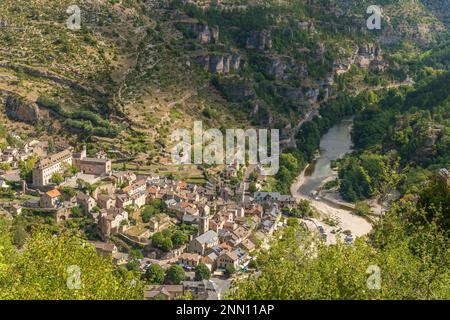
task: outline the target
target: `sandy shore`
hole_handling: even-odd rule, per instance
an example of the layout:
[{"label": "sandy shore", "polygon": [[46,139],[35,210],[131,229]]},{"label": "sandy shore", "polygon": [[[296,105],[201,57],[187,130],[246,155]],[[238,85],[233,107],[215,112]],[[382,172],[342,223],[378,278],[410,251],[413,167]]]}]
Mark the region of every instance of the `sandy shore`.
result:
[{"label": "sandy shore", "polygon": [[354,214],[348,210],[337,208],[321,201],[310,198],[303,195],[298,192],[299,188],[305,182],[305,169],[297,178],[291,186],[291,195],[298,201],[302,199],[306,199],[310,201],[313,208],[314,208],[325,216],[327,216],[339,221],[339,227],[331,227],[316,219],[313,219],[317,225],[322,225],[329,236],[328,242],[333,243],[335,242],[334,237],[327,232],[337,228],[342,228],[342,230],[350,230],[354,236],[359,237],[368,234],[372,229],[372,225],[368,221],[361,217]]}]

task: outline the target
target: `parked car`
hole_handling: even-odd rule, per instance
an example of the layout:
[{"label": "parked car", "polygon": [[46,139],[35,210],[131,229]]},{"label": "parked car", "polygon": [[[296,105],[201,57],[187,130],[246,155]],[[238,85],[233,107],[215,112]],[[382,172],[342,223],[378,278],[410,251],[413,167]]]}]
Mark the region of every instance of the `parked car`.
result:
[{"label": "parked car", "polygon": [[349,244],[350,243],[353,241],[353,237],[350,233],[350,235],[347,235],[344,240],[345,240],[345,242]]}]

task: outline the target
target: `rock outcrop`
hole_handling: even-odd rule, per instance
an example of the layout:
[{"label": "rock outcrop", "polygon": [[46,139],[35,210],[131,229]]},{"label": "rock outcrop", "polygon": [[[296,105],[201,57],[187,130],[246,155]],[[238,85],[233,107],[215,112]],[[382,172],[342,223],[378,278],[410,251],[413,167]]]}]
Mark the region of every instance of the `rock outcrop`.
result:
[{"label": "rock outcrop", "polygon": [[[9,63],[0,63],[0,67],[4,68],[8,68],[13,70],[23,72],[33,77],[38,77],[47,79],[54,82],[71,88],[78,91],[85,93],[89,93],[92,89],[88,89],[88,88],[72,80],[56,74],[49,71],[44,71],[31,67],[23,65],[17,65]],[[104,93],[97,90],[96,94],[103,95]]]},{"label": "rock outcrop", "polygon": [[12,93],[6,97],[4,104],[7,116],[13,120],[24,122],[30,124],[34,124],[38,123],[41,119],[41,117],[38,106],[35,104],[16,94]]},{"label": "rock outcrop", "polygon": [[355,58],[355,62],[359,67],[364,68],[368,68],[373,71],[383,71],[386,66],[383,57],[382,52],[380,48],[372,44],[368,44],[364,46],[357,49],[357,53]]},{"label": "rock outcrop", "polygon": [[177,24],[183,28],[194,37],[202,44],[217,43],[219,42],[219,37],[220,35],[218,27],[211,27],[206,24],[197,22],[195,23],[182,22]]},{"label": "rock outcrop", "polygon": [[241,55],[238,53],[230,53],[228,54],[213,54],[203,55],[195,58],[195,62],[203,69],[208,72],[222,74],[227,74],[233,71],[238,71],[240,67],[241,63]]},{"label": "rock outcrop", "polygon": [[366,44],[365,46],[359,47],[356,46],[353,50],[353,54],[348,58],[338,62],[334,62],[334,69],[336,74],[340,74],[345,73],[350,70],[351,66],[355,64],[362,68],[369,69],[372,71],[383,71],[387,68],[387,64],[383,57],[382,50],[377,46],[373,44]]},{"label": "rock outcrop", "polygon": [[263,68],[264,73],[275,79],[280,80],[288,79],[286,78],[288,77],[287,72],[295,65],[294,61],[291,57],[285,56],[272,56],[267,59]]},{"label": "rock outcrop", "polygon": [[271,31],[267,31],[263,30],[265,31],[255,31],[251,32],[246,41],[246,49],[266,50],[271,49],[273,44],[272,40]]},{"label": "rock outcrop", "polygon": [[256,93],[252,85],[248,83],[240,81],[230,81],[223,84],[223,91],[229,100],[233,102],[240,102],[252,100],[256,98]]}]

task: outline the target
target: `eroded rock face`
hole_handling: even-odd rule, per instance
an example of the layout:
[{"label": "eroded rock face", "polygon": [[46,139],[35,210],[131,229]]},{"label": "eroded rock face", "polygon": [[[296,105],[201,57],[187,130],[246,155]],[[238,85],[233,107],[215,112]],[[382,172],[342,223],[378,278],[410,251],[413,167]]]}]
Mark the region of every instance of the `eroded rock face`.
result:
[{"label": "eroded rock face", "polygon": [[5,102],[5,107],[6,113],[9,118],[13,120],[19,121],[31,124],[35,124],[41,120],[41,115],[40,115],[38,106],[35,104],[16,94],[11,93],[6,97]]},{"label": "eroded rock face", "polygon": [[352,65],[355,64],[362,68],[369,69],[372,71],[382,71],[386,69],[387,65],[386,61],[384,59],[382,51],[379,47],[373,44],[366,44],[365,46],[359,47],[356,46],[353,50],[353,54],[349,58],[334,63],[334,68],[337,74],[341,74],[349,71]]},{"label": "eroded rock face", "polygon": [[249,36],[246,41],[246,49],[266,50],[271,49],[273,44],[272,41],[272,37],[270,31],[253,31]]},{"label": "eroded rock face", "polygon": [[233,102],[241,102],[255,99],[256,97],[256,93],[252,85],[248,83],[242,82],[231,82],[231,81],[223,85],[224,90],[229,100]]},{"label": "eroded rock face", "polygon": [[273,57],[269,57],[264,67],[264,74],[269,75],[275,79],[280,79],[282,80],[287,78],[288,77],[287,73],[290,69],[294,67],[294,63],[293,59],[287,56],[271,56]]},{"label": "eroded rock face", "polygon": [[223,74],[227,74],[233,71],[238,71],[240,67],[241,61],[241,55],[238,53],[231,53],[229,54],[212,54],[196,57],[195,61],[198,65],[206,71],[213,73]]},{"label": "eroded rock face", "polygon": [[380,48],[372,44],[367,44],[364,46],[359,48],[356,55],[355,59],[355,63],[359,65],[362,68],[368,68],[375,71],[380,71],[384,70],[385,65],[383,61],[383,57],[382,52]]},{"label": "eroded rock face", "polygon": [[189,24],[182,24],[188,31],[194,35],[201,44],[208,44],[213,42],[218,43],[219,41],[219,29],[216,27],[211,27],[206,24],[198,23],[193,23]]},{"label": "eroded rock face", "polygon": [[310,101],[313,102],[317,101],[320,93],[320,90],[317,88],[304,88],[305,92],[305,98]]}]

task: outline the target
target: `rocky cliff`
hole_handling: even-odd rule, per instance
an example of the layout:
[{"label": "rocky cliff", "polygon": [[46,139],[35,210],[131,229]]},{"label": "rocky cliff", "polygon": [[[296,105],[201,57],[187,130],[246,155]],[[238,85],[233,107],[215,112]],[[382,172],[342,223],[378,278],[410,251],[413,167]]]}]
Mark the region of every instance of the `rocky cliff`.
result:
[{"label": "rocky cliff", "polygon": [[39,110],[38,106],[34,103],[25,99],[25,98],[13,93],[9,93],[3,92],[4,94],[3,102],[5,107],[6,115],[12,120],[24,122],[30,124],[36,124],[42,119]]}]

